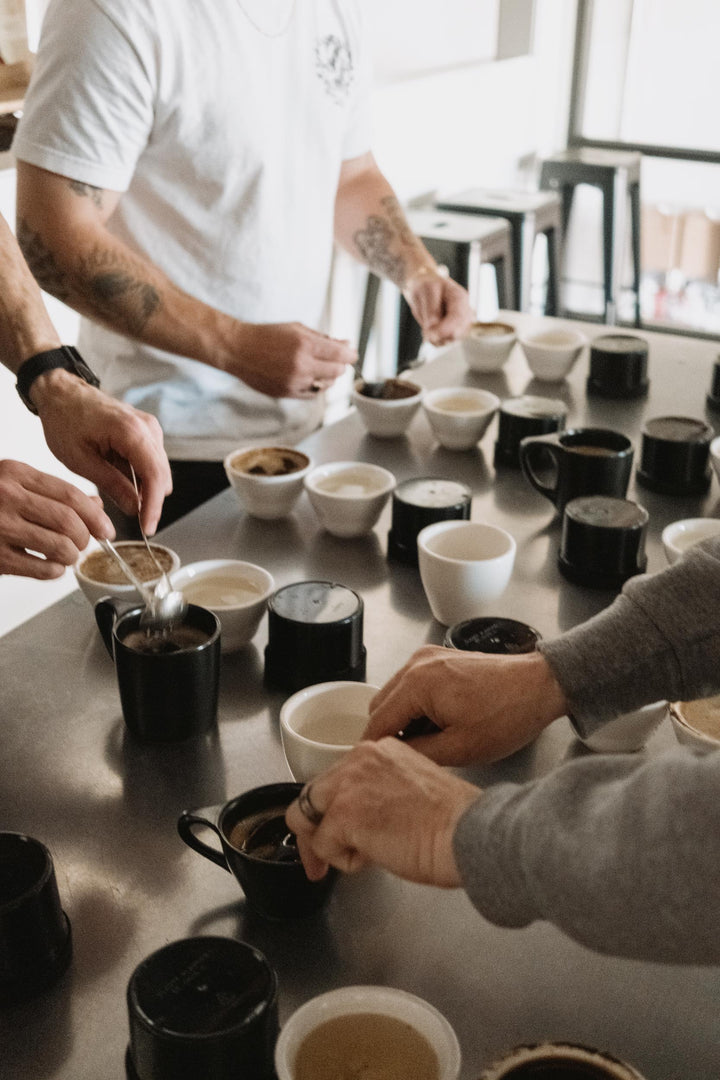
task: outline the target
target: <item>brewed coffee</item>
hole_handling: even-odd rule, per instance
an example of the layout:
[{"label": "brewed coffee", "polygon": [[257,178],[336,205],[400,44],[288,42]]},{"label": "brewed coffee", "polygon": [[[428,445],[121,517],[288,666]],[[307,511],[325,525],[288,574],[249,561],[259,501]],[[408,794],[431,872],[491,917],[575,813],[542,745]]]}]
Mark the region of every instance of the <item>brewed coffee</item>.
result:
[{"label": "brewed coffee", "polygon": [[285,819],[286,806],[273,806],[236,823],[229,832],[228,842],[237,850],[261,860],[275,862],[300,862],[300,857],[294,835],[289,832]]},{"label": "brewed coffee", "polygon": [[181,625],[161,630],[143,629],[134,629],[127,633],[121,640],[126,647],[140,653],[152,655],[160,655],[171,654],[186,651],[206,644],[210,636],[203,630],[188,624]]}]

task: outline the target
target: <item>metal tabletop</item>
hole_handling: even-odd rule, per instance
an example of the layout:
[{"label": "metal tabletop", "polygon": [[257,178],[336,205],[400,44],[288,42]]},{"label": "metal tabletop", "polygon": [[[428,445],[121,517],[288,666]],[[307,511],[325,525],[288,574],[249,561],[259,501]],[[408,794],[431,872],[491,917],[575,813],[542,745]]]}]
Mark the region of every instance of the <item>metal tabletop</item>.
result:
[{"label": "metal tabletop", "polygon": [[[456,1030],[463,1053],[462,1080],[474,1080],[489,1061],[519,1043],[548,1038],[581,1042],[611,1051],[635,1065],[649,1080],[716,1080],[720,1072],[720,969],[658,965],[596,955],[543,922],[521,930],[498,929],[478,915],[462,892],[405,884],[376,869],[340,880],[325,912],[305,923],[268,925],[247,910],[236,880],[185,847],[175,831],[180,810],[219,803],[252,786],[288,778],[277,723],[282,696],[262,687],[266,619],[251,646],[222,660],[219,732],[205,740],[165,746],[139,746],[124,731],[114,673],[87,602],[78,590],[1,639],[0,724],[0,827],[29,833],[47,843],[55,860],[59,889],[74,932],[74,960],[58,985],[33,1003],[0,1013],[0,1076],[5,1080],[121,1080],[128,1036],[125,990],[131,971],[146,955],[170,941],[198,933],[244,938],[265,953],[279,974],[281,1022],[308,997],[340,985],[378,982],[412,991],[439,1007]],[[424,642],[441,643],[444,630],[432,620],[416,570],[387,563],[386,550],[390,505],[369,538],[340,541],[321,531],[305,494],[288,520],[266,523],[247,517],[229,490],[172,527],[162,536],[186,562],[212,557],[235,557],[258,562],[274,574],[277,585],[314,577],[339,582],[358,590],[364,599],[368,681],[380,685]],[[512,582],[491,613],[527,620],[548,637],[589,617],[613,600],[613,594],[576,587],[563,579],[555,565],[560,529],[551,505],[512,470],[495,471],[492,463],[496,421],[475,452],[455,453],[439,449],[421,412],[404,438],[385,442],[366,435],[355,412],[302,444],[315,462],[357,458],[387,466],[400,481],[412,476],[450,476],[474,489],[472,517],[499,523],[515,535],[519,549]],[[612,427],[631,436],[638,454],[640,425],[645,417],[670,414],[703,417],[716,346],[695,339],[643,333],[650,345],[648,398],[618,402],[586,397],[587,351],[568,380],[550,391],[569,403],[568,423]],[[463,772],[480,785],[543,775],[561,761],[585,753],[564,718],[553,723],[532,746],[499,764]],[[503,373],[483,376],[469,373],[456,346],[413,374],[426,386],[469,384],[485,387],[504,397],[527,392],[548,395],[549,385],[533,381],[518,345]],[[673,519],[720,513],[716,479],[706,499],[666,498],[631,485],[629,494],[649,510],[648,571],[664,567],[660,530]],[[648,744],[649,755],[673,744],[672,729],[664,724]],[[502,316],[520,327],[550,322],[512,312]],[[590,337],[606,328],[582,325]],[[718,415],[706,414],[718,430]]]}]

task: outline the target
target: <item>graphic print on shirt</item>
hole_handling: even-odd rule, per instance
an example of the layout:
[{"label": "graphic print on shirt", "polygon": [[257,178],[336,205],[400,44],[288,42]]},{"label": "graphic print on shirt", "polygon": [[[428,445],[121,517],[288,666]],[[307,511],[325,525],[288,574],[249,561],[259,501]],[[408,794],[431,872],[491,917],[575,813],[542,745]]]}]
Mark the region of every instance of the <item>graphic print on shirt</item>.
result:
[{"label": "graphic print on shirt", "polygon": [[316,73],[323,84],[325,92],[336,104],[340,105],[347,100],[355,77],[353,59],[348,44],[333,33],[318,39],[315,46],[315,59]]}]

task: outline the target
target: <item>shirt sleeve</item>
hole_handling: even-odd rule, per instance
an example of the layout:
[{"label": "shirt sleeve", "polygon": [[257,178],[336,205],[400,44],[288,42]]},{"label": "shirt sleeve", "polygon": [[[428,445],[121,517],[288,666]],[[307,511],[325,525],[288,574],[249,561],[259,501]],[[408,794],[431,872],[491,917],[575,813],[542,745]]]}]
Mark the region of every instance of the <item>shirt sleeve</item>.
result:
[{"label": "shirt sleeve", "polygon": [[45,16],[35,69],[26,98],[24,111],[13,145],[14,155],[20,160],[84,183],[115,191],[127,191],[137,160],[152,133],[157,63],[152,43],[152,16],[146,4],[126,5],[110,0],[53,0]]},{"label": "shirt sleeve", "polygon": [[539,646],[569,701],[574,722],[582,735],[588,735],[608,719],[656,700],[690,700],[720,692],[720,537],[698,544],[678,562],[660,573],[633,578],[625,586],[622,593],[609,608],[554,640],[542,641]]},{"label": "shirt sleeve", "polygon": [[523,927],[536,920],[548,920],[574,939],[599,952],[631,958],[673,963],[720,964],[720,750],[698,755],[683,747],[639,765],[635,756],[598,756],[567,763],[545,778],[526,785],[503,784],[486,790],[460,821],[454,837],[455,856],[465,889],[476,909],[491,922],[507,927]]}]

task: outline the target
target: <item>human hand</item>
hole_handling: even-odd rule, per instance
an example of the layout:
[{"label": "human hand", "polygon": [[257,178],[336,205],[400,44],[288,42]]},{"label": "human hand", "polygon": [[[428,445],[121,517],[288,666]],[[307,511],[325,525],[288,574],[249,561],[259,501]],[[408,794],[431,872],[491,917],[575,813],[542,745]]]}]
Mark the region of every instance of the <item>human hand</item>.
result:
[{"label": "human hand", "polygon": [[63,370],[53,370],[35,380],[32,387],[33,402],[37,407],[48,446],[59,460],[70,469],[94,483],[128,515],[138,514],[137,500],[131,479],[129,465],[133,467],[141,487],[142,501],[140,516],[142,526],[148,536],[156,531],[165,496],[172,490],[170,467],[163,446],[162,430],[156,418],[114,399]]},{"label": "human hand", "polygon": [[370,740],[398,734],[415,718],[428,717],[441,731],[409,738],[409,745],[442,765],[462,765],[479,762],[491,762],[505,757],[529,743],[553,720],[566,712],[567,706],[564,696],[544,658],[538,653],[509,656],[491,655],[427,645],[415,653],[404,667],[391,678],[370,703],[370,720],[363,737]]},{"label": "human hand", "polygon": [[394,738],[359,744],[332,768],[312,781],[311,793],[312,806],[323,815],[320,824],[314,824],[303,813],[296,799],[285,814],[288,826],[295,835],[306,872],[311,881],[322,878],[330,865],[348,873],[374,863],[410,881],[446,887],[459,887],[460,879],[453,853],[453,835],[461,815],[481,795],[477,787],[440,768]]},{"label": "human hand", "polygon": [[103,511],[101,500],[96,496],[86,495],[69,483],[41,472],[21,462],[2,460],[0,464],[0,574],[9,574],[47,580],[60,577],[67,566],[73,565],[87,545],[91,536],[111,538],[116,534],[112,524]]},{"label": "human hand", "polygon": [[423,337],[433,345],[440,346],[465,336],[474,317],[467,291],[451,279],[438,271],[428,270],[423,266],[423,272],[411,276],[403,288],[403,293],[423,333]]},{"label": "human hand", "polygon": [[357,362],[357,351],[346,342],[331,338],[299,323],[265,324],[242,323],[236,322],[229,352],[221,364],[222,369],[240,378],[255,390],[275,398],[289,397],[308,398],[329,387],[347,368]]}]

